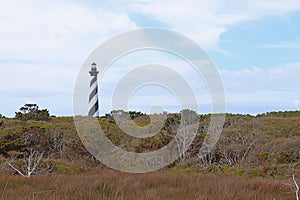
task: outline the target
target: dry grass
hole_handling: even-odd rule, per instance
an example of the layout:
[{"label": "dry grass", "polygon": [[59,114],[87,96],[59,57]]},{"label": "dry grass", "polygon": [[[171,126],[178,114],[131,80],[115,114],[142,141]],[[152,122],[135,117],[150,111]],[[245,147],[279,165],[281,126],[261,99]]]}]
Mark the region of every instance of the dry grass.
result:
[{"label": "dry grass", "polygon": [[245,200],[250,199],[264,199],[278,199],[282,200],[287,199],[294,199],[294,195],[289,187],[285,185],[279,180],[274,180],[263,178],[248,179],[226,175],[219,176],[211,174],[181,173],[158,172],[145,174],[129,174],[117,172],[110,170],[96,170],[79,174],[67,175],[58,175],[36,176],[29,178],[4,174],[0,174],[0,199],[29,199],[88,199],[148,199],[204,199],[226,199],[230,200],[235,199],[241,199]]}]

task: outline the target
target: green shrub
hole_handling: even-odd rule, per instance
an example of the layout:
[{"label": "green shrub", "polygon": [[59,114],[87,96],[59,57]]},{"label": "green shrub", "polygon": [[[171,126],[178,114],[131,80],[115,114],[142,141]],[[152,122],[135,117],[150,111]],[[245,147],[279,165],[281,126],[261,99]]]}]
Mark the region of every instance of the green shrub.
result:
[{"label": "green shrub", "polygon": [[257,155],[258,160],[261,161],[266,161],[269,157],[269,152],[261,151],[263,152],[259,152]]},{"label": "green shrub", "polygon": [[247,171],[247,176],[250,177],[256,177],[260,175],[259,171],[256,169],[249,169],[251,170]]},{"label": "green shrub", "polygon": [[86,170],[84,168],[77,165],[73,163],[68,163],[70,164],[65,165],[61,163],[56,163],[55,166],[57,173],[62,174],[72,174],[84,171]]},{"label": "green shrub", "polygon": [[194,173],[199,171],[200,170],[196,167],[187,167],[182,165],[178,165],[173,167],[167,170],[170,172],[181,172]]},{"label": "green shrub", "polygon": [[234,168],[233,170],[233,174],[239,176],[245,176],[246,172],[246,170],[242,168]]},{"label": "green shrub", "polygon": [[276,159],[278,163],[286,163],[295,162],[297,158],[296,158],[295,154],[295,150],[286,150],[284,151],[279,151],[276,155]]}]

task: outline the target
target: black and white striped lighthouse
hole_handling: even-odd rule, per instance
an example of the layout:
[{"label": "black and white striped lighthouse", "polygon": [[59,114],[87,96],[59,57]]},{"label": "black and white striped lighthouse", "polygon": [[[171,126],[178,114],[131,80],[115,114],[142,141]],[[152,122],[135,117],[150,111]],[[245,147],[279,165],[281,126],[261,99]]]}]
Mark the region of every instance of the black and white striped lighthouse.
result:
[{"label": "black and white striped lighthouse", "polygon": [[98,72],[96,67],[96,63],[92,63],[91,66],[91,71],[89,71],[91,77],[90,86],[89,103],[89,109],[88,116],[93,117],[98,117],[99,115],[99,109],[98,92],[98,87],[97,76],[99,72]]}]

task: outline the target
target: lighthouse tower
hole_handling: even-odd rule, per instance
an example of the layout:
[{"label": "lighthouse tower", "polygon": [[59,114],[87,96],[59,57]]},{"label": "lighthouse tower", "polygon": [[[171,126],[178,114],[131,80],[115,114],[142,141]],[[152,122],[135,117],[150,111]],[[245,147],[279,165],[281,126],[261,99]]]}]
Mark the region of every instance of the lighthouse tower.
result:
[{"label": "lighthouse tower", "polygon": [[91,71],[89,71],[91,77],[90,86],[89,103],[89,109],[88,116],[93,117],[98,117],[99,115],[99,108],[98,95],[98,91],[97,74],[100,72],[98,72],[96,67],[96,63],[92,63],[91,66]]}]

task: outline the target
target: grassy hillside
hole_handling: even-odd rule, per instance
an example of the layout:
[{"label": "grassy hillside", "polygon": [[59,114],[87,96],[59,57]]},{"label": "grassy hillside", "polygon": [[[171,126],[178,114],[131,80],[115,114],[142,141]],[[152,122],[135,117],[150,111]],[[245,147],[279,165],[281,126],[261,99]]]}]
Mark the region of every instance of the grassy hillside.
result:
[{"label": "grassy hillside", "polygon": [[[220,173],[230,173],[248,176],[285,176],[289,168],[298,168],[300,161],[300,112],[274,112],[256,116],[227,114],[222,134],[217,144],[211,153],[202,159],[197,158],[197,154],[206,134],[210,119],[210,115],[203,115],[199,116],[200,121],[199,128],[196,138],[193,142],[188,151],[187,157],[183,160],[179,160],[168,167],[177,169],[186,168],[191,168],[196,171],[203,170]],[[42,147],[53,145],[56,140],[60,139],[62,142],[60,149],[48,148],[49,154],[44,160],[51,166],[51,173],[68,173],[68,171],[83,171],[95,167],[100,168],[104,167],[88,153],[77,134],[72,117],[51,117],[46,121],[7,119],[1,119],[0,134],[0,151],[2,159],[2,170],[6,170],[4,161],[9,159],[13,156],[15,160],[22,159],[32,144],[36,149],[42,149],[35,144],[43,144]],[[147,152],[159,149],[168,143],[175,136],[168,127],[178,121],[179,114],[169,114],[167,122],[160,132],[160,133],[152,137],[143,139],[138,139],[128,135],[121,131],[110,115],[97,119],[108,138],[115,144],[128,151],[137,152]],[[142,126],[149,123],[149,116],[140,114],[136,116],[132,116],[136,123]],[[39,138],[32,140],[28,143],[29,138]]]},{"label": "grassy hillside", "polygon": [[[207,133],[211,115],[198,115],[200,121],[196,137],[190,146],[184,159],[180,159],[158,172],[143,174],[130,174],[118,172],[109,169],[96,160],[84,147],[77,133],[72,117],[51,117],[43,113],[41,121],[38,115],[34,115],[34,120],[19,113],[18,119],[0,118],[0,191],[1,199],[55,199],[293,199],[295,195],[295,188],[290,175],[295,174],[297,182],[300,176],[299,170],[300,162],[300,110],[291,112],[273,112],[255,116],[232,114],[227,114],[226,119],[220,139],[212,151],[204,157],[200,159],[197,154]],[[116,124],[110,113],[105,116],[97,119],[99,123],[107,136],[114,144],[128,151],[137,152],[149,152],[161,148],[173,139],[175,134],[172,130],[178,123],[180,119],[180,114],[169,114],[166,122],[158,134],[141,140],[124,133]],[[149,124],[149,116],[133,111],[130,116],[140,127]],[[21,177],[19,173],[10,166],[13,166],[26,176],[28,160],[30,155],[33,169],[34,161],[40,161],[30,178]]]}]

